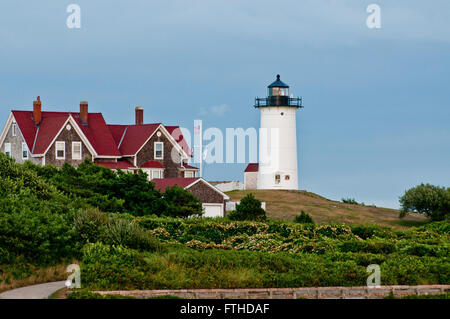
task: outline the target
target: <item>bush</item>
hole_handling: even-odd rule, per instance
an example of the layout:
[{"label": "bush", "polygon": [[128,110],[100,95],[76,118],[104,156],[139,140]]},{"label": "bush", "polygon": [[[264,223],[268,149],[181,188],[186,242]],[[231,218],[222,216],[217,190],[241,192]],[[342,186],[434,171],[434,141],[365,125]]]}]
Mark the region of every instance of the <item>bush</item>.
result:
[{"label": "bush", "polygon": [[406,191],[404,195],[400,198],[401,210],[400,217],[404,217],[409,212],[417,212],[425,215],[434,221],[444,220],[450,213],[450,188],[440,187],[428,184],[422,184]]},{"label": "bush", "polygon": [[314,222],[311,216],[303,211],[302,209],[300,215],[295,216],[294,221],[295,223],[310,224],[314,224]]},{"label": "bush", "polygon": [[247,220],[262,221],[266,219],[266,214],[265,210],[261,206],[261,201],[255,198],[253,194],[250,193],[243,198],[240,203],[236,205],[236,210],[229,213],[227,217],[231,220]]},{"label": "bush", "polygon": [[202,210],[202,204],[198,198],[188,191],[178,185],[174,185],[165,189],[163,197],[167,204],[167,209],[165,215],[173,217],[181,217],[185,218],[191,216],[199,216],[203,213]]},{"label": "bush", "polygon": [[355,199],[347,198],[348,199],[342,198],[342,202],[344,203],[351,204],[355,204],[357,205],[358,203]]},{"label": "bush", "polygon": [[105,244],[120,245],[134,249],[150,251],[162,251],[162,246],[158,239],[150,235],[149,231],[145,230],[139,224],[117,217],[109,219],[105,226],[104,234],[102,240]]}]

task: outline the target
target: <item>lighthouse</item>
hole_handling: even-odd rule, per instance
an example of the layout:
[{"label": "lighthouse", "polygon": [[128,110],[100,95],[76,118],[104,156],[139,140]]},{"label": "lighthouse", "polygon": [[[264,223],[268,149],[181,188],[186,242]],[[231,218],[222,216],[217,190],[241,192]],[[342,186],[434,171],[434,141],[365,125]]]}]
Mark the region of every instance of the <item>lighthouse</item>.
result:
[{"label": "lighthouse", "polygon": [[290,95],[289,86],[280,80],[280,75],[277,75],[276,80],[268,86],[268,93],[266,98],[256,98],[254,107],[260,111],[259,157],[259,164],[249,164],[245,172],[246,189],[273,189],[298,190],[297,144],[296,125],[296,113],[298,109],[303,107],[301,98]]}]

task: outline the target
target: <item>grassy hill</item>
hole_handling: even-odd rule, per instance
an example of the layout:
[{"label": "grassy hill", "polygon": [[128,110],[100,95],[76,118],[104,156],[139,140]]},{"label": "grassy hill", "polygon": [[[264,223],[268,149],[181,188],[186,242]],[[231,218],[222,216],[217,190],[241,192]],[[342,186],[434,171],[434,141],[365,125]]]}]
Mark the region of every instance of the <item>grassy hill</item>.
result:
[{"label": "grassy hill", "polygon": [[399,214],[398,210],[393,209],[344,203],[330,200],[316,194],[305,191],[271,190],[247,190],[243,191],[232,191],[227,193],[230,197],[232,201],[238,201],[249,193],[253,193],[257,199],[266,202],[266,210],[269,218],[291,220],[303,210],[309,214],[316,223],[332,223],[359,224],[372,223],[393,228],[398,228],[403,229],[412,226],[418,226],[426,222],[426,218],[418,214],[411,214],[402,219],[398,218]]}]

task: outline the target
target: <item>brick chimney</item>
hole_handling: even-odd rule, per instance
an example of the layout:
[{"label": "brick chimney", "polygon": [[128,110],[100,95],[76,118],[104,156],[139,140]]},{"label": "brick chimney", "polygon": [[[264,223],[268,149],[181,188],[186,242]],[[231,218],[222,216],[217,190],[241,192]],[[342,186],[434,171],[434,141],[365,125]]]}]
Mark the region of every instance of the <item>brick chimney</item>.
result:
[{"label": "brick chimney", "polygon": [[142,125],[143,123],[143,107],[139,106],[137,106],[135,110],[135,121],[136,125]]},{"label": "brick chimney", "polygon": [[38,96],[36,101],[33,101],[33,119],[35,123],[36,127],[37,126],[41,123],[42,118],[41,105],[40,96]]},{"label": "brick chimney", "polygon": [[88,125],[88,102],[86,101],[81,101],[80,104],[80,119],[82,124],[84,125]]}]

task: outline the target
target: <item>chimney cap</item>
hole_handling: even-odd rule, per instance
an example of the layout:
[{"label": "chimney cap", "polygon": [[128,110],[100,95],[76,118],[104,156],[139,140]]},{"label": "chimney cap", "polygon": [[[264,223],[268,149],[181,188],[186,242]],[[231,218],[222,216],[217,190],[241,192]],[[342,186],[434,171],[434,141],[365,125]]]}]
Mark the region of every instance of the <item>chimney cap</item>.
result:
[{"label": "chimney cap", "polygon": [[81,101],[80,104],[88,104],[88,101]]},{"label": "chimney cap", "polygon": [[143,107],[141,106],[136,106],[136,110],[143,110]]},{"label": "chimney cap", "polygon": [[37,101],[40,102],[40,96],[37,96]]}]

